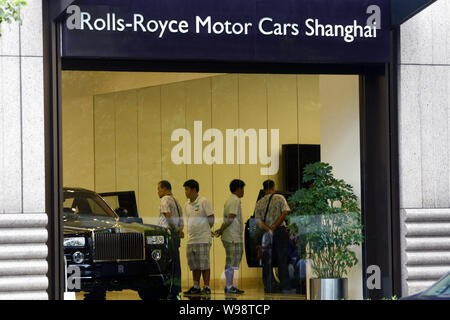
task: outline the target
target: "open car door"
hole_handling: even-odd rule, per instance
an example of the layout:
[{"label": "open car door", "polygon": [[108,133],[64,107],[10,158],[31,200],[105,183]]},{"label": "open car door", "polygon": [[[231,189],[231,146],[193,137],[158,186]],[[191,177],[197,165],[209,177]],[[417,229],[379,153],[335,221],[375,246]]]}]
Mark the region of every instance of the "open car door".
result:
[{"label": "open car door", "polygon": [[134,191],[123,191],[121,192],[115,192],[101,193],[99,194],[108,204],[116,213],[119,217],[121,222],[132,223],[132,222],[143,223],[142,219],[139,217],[135,193]]}]

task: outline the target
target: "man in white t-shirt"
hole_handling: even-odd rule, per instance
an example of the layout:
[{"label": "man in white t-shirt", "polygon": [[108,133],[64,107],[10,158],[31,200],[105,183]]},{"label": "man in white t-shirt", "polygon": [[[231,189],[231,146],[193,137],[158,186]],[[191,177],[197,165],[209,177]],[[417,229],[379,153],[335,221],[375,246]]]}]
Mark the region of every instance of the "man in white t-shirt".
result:
[{"label": "man in white t-shirt", "polygon": [[184,237],[183,230],[184,225],[181,206],[172,194],[172,188],[170,182],[163,180],[158,183],[158,195],[160,199],[160,210],[159,225],[171,229],[173,242],[174,246],[172,254],[173,266],[173,282],[171,288],[170,293],[168,298],[172,300],[180,298],[179,294],[181,291],[181,268],[179,248],[180,248],[180,239]]},{"label": "man in white t-shirt", "polygon": [[[210,281],[210,249],[212,241],[211,230],[214,224],[214,214],[211,203],[205,198],[199,195],[199,185],[197,181],[193,180],[189,180],[184,183],[185,193],[188,200],[185,208],[187,232],[188,239],[186,252],[187,256],[188,264],[193,274],[193,281],[194,285],[187,291],[183,293],[188,294],[204,294],[208,295],[212,292],[209,285]],[[203,275],[204,287],[202,291],[200,288],[200,279]]]},{"label": "man in white t-shirt", "polygon": [[245,183],[241,180],[235,179],[230,184],[231,195],[224,205],[224,221],[220,229],[215,232],[215,236],[221,236],[223,245],[225,249],[226,253],[225,271],[226,283],[225,293],[243,294],[244,292],[233,285],[234,271],[239,269],[239,266],[242,259],[243,251],[243,223],[241,203],[241,199],[244,195],[244,191]]}]

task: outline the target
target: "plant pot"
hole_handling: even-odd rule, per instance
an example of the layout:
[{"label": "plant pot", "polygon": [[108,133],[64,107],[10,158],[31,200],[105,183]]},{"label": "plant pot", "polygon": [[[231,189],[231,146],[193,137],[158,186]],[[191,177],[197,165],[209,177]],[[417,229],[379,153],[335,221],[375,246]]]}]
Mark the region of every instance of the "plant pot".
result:
[{"label": "plant pot", "polygon": [[310,281],[310,300],[340,300],[348,298],[348,279],[321,279],[312,278]]}]

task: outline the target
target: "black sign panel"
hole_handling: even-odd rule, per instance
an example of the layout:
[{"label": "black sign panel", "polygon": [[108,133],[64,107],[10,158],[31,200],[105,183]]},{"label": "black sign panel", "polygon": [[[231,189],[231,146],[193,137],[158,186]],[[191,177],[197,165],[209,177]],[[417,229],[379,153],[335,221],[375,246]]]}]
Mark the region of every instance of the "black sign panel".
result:
[{"label": "black sign panel", "polygon": [[102,1],[76,1],[69,7],[62,25],[62,56],[77,58],[136,59],[191,61],[269,62],[286,63],[383,63],[389,61],[390,6],[387,0],[209,0],[141,0],[125,1]]},{"label": "black sign panel", "polygon": [[394,25],[399,25],[401,24],[413,16],[421,10],[422,10],[437,0],[391,0],[391,23]]}]

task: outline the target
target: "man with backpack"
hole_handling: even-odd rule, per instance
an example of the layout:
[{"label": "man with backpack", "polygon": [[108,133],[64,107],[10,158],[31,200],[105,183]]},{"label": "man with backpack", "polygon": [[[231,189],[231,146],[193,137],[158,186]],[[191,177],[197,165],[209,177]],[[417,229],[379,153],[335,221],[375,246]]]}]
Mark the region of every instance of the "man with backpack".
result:
[{"label": "man with backpack", "polygon": [[[275,259],[278,265],[281,291],[286,293],[290,289],[288,269],[288,233],[285,219],[290,210],[286,200],[282,195],[276,194],[275,187],[275,182],[271,180],[265,180],[263,186],[265,196],[256,203],[255,212],[255,219],[260,228],[265,231],[262,241],[263,251],[263,277],[264,289],[267,294],[273,292],[272,273],[272,264]],[[274,257],[271,256],[274,252]]]}]

